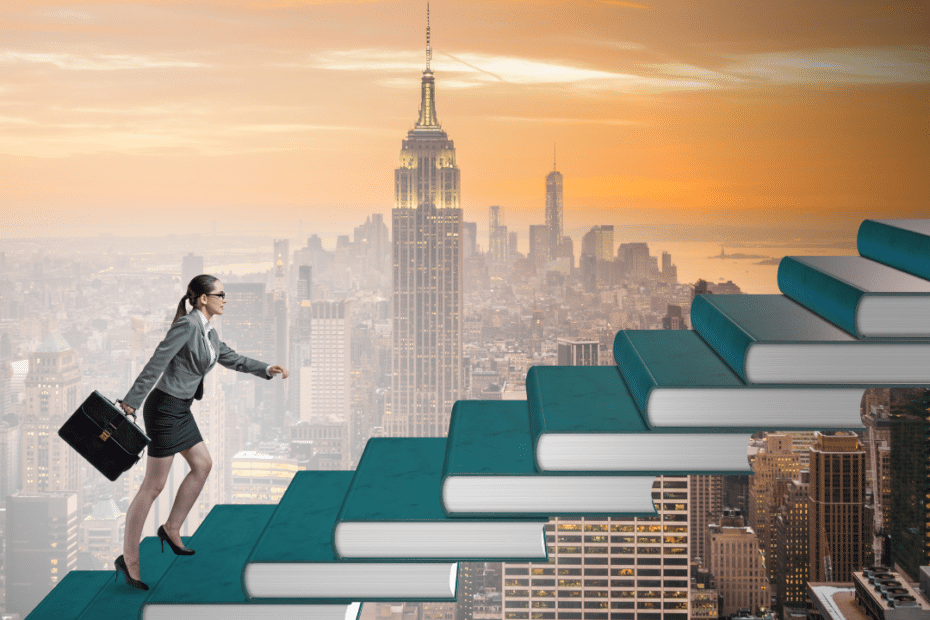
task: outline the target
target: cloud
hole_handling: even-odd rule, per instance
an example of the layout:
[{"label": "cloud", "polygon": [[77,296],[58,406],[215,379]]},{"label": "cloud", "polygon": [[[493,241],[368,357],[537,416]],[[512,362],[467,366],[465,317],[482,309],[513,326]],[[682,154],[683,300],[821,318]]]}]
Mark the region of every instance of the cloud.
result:
[{"label": "cloud", "polygon": [[599,0],[603,4],[614,6],[618,6],[626,8],[643,9],[651,9],[652,7],[638,3],[628,1],[620,0]]},{"label": "cloud", "polygon": [[625,119],[590,118],[591,119],[579,118],[557,117],[525,117],[503,116],[490,117],[493,120],[504,122],[514,122],[537,123],[565,125],[566,124],[586,124],[599,125],[620,126],[643,125],[641,121]]},{"label": "cloud", "polygon": [[62,70],[81,71],[109,71],[131,69],[173,68],[203,68],[211,66],[203,63],[171,59],[163,59],[145,56],[121,54],[107,54],[81,55],[69,53],[50,53],[5,51],[0,53],[0,64],[32,63],[37,64],[50,64]]},{"label": "cloud", "polygon": [[[436,73],[445,76],[441,82],[444,87],[463,88],[494,84],[564,86],[583,88],[637,92],[641,91],[686,90],[711,88],[715,85],[694,75],[676,76],[648,76],[600,70],[553,60],[540,60],[509,56],[464,52],[452,54],[437,54],[432,65]],[[369,49],[327,51],[312,55],[307,62],[311,67],[325,70],[371,72],[379,74],[377,81],[382,85],[409,88],[409,79],[397,79],[384,73],[405,74],[424,69],[424,62],[420,53]]]},{"label": "cloud", "polygon": [[882,48],[842,48],[806,51],[746,54],[731,57],[732,62],[723,68],[726,73],[750,80],[774,84],[857,84],[930,83],[930,46],[906,46]]},{"label": "cloud", "polygon": [[38,15],[50,18],[65,21],[94,22],[98,19],[89,13],[61,7],[41,12]]},{"label": "cloud", "polygon": [[229,127],[228,131],[236,132],[272,134],[317,131],[344,131],[369,132],[373,129],[369,127],[334,125],[321,125],[299,124],[295,123],[287,124],[278,124],[267,123],[263,124],[254,124],[236,125]]}]

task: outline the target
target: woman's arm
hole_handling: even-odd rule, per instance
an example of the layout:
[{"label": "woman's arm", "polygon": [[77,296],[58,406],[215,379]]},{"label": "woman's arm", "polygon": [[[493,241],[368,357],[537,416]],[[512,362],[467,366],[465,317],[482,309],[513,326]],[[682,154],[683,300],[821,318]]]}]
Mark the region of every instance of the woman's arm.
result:
[{"label": "woman's arm", "polygon": [[123,400],[126,405],[134,410],[138,408],[170,361],[190,339],[196,328],[191,321],[182,317],[173,323],[165,337],[157,347],[151,358],[145,366]]},{"label": "woman's arm", "polygon": [[240,355],[220,340],[217,361],[223,366],[234,370],[240,372],[251,374],[267,379],[271,379],[274,374],[282,374],[282,378],[287,378],[288,374],[287,370],[281,366],[272,366],[260,361]]}]

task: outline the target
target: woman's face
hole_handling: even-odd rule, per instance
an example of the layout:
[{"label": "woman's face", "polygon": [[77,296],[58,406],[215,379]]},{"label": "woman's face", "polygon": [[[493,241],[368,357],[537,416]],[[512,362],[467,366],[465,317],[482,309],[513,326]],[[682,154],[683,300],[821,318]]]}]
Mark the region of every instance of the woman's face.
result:
[{"label": "woman's face", "polygon": [[205,309],[212,315],[222,315],[224,306],[226,302],[224,288],[222,282],[217,279],[213,284],[211,291],[206,296],[206,300]]}]

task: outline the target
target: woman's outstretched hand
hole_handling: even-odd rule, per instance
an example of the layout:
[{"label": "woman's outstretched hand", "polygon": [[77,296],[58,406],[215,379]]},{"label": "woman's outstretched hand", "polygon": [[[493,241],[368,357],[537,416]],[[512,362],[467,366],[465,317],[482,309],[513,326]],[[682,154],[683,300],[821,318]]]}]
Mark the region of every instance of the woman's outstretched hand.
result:
[{"label": "woman's outstretched hand", "polygon": [[288,370],[282,366],[278,365],[274,365],[269,368],[269,372],[272,376],[276,374],[282,374],[282,379],[286,379],[289,375]]}]

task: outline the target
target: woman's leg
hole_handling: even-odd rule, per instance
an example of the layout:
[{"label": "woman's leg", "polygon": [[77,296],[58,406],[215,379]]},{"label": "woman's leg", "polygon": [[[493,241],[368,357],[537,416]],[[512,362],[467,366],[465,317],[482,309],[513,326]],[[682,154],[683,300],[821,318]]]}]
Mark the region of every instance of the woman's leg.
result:
[{"label": "woman's leg", "polygon": [[179,486],[176,498],[164,527],[165,531],[176,545],[181,546],[180,528],[200,494],[212,467],[212,460],[204,442],[202,441],[180,453],[190,465],[190,471]]},{"label": "woman's leg", "polygon": [[147,458],[144,478],[136,495],[130,505],[126,514],[123,556],[132,579],[140,579],[139,562],[139,545],[144,524],[153,503],[164,487],[168,477],[173,459],[173,455],[166,457],[152,457],[150,454]]}]

